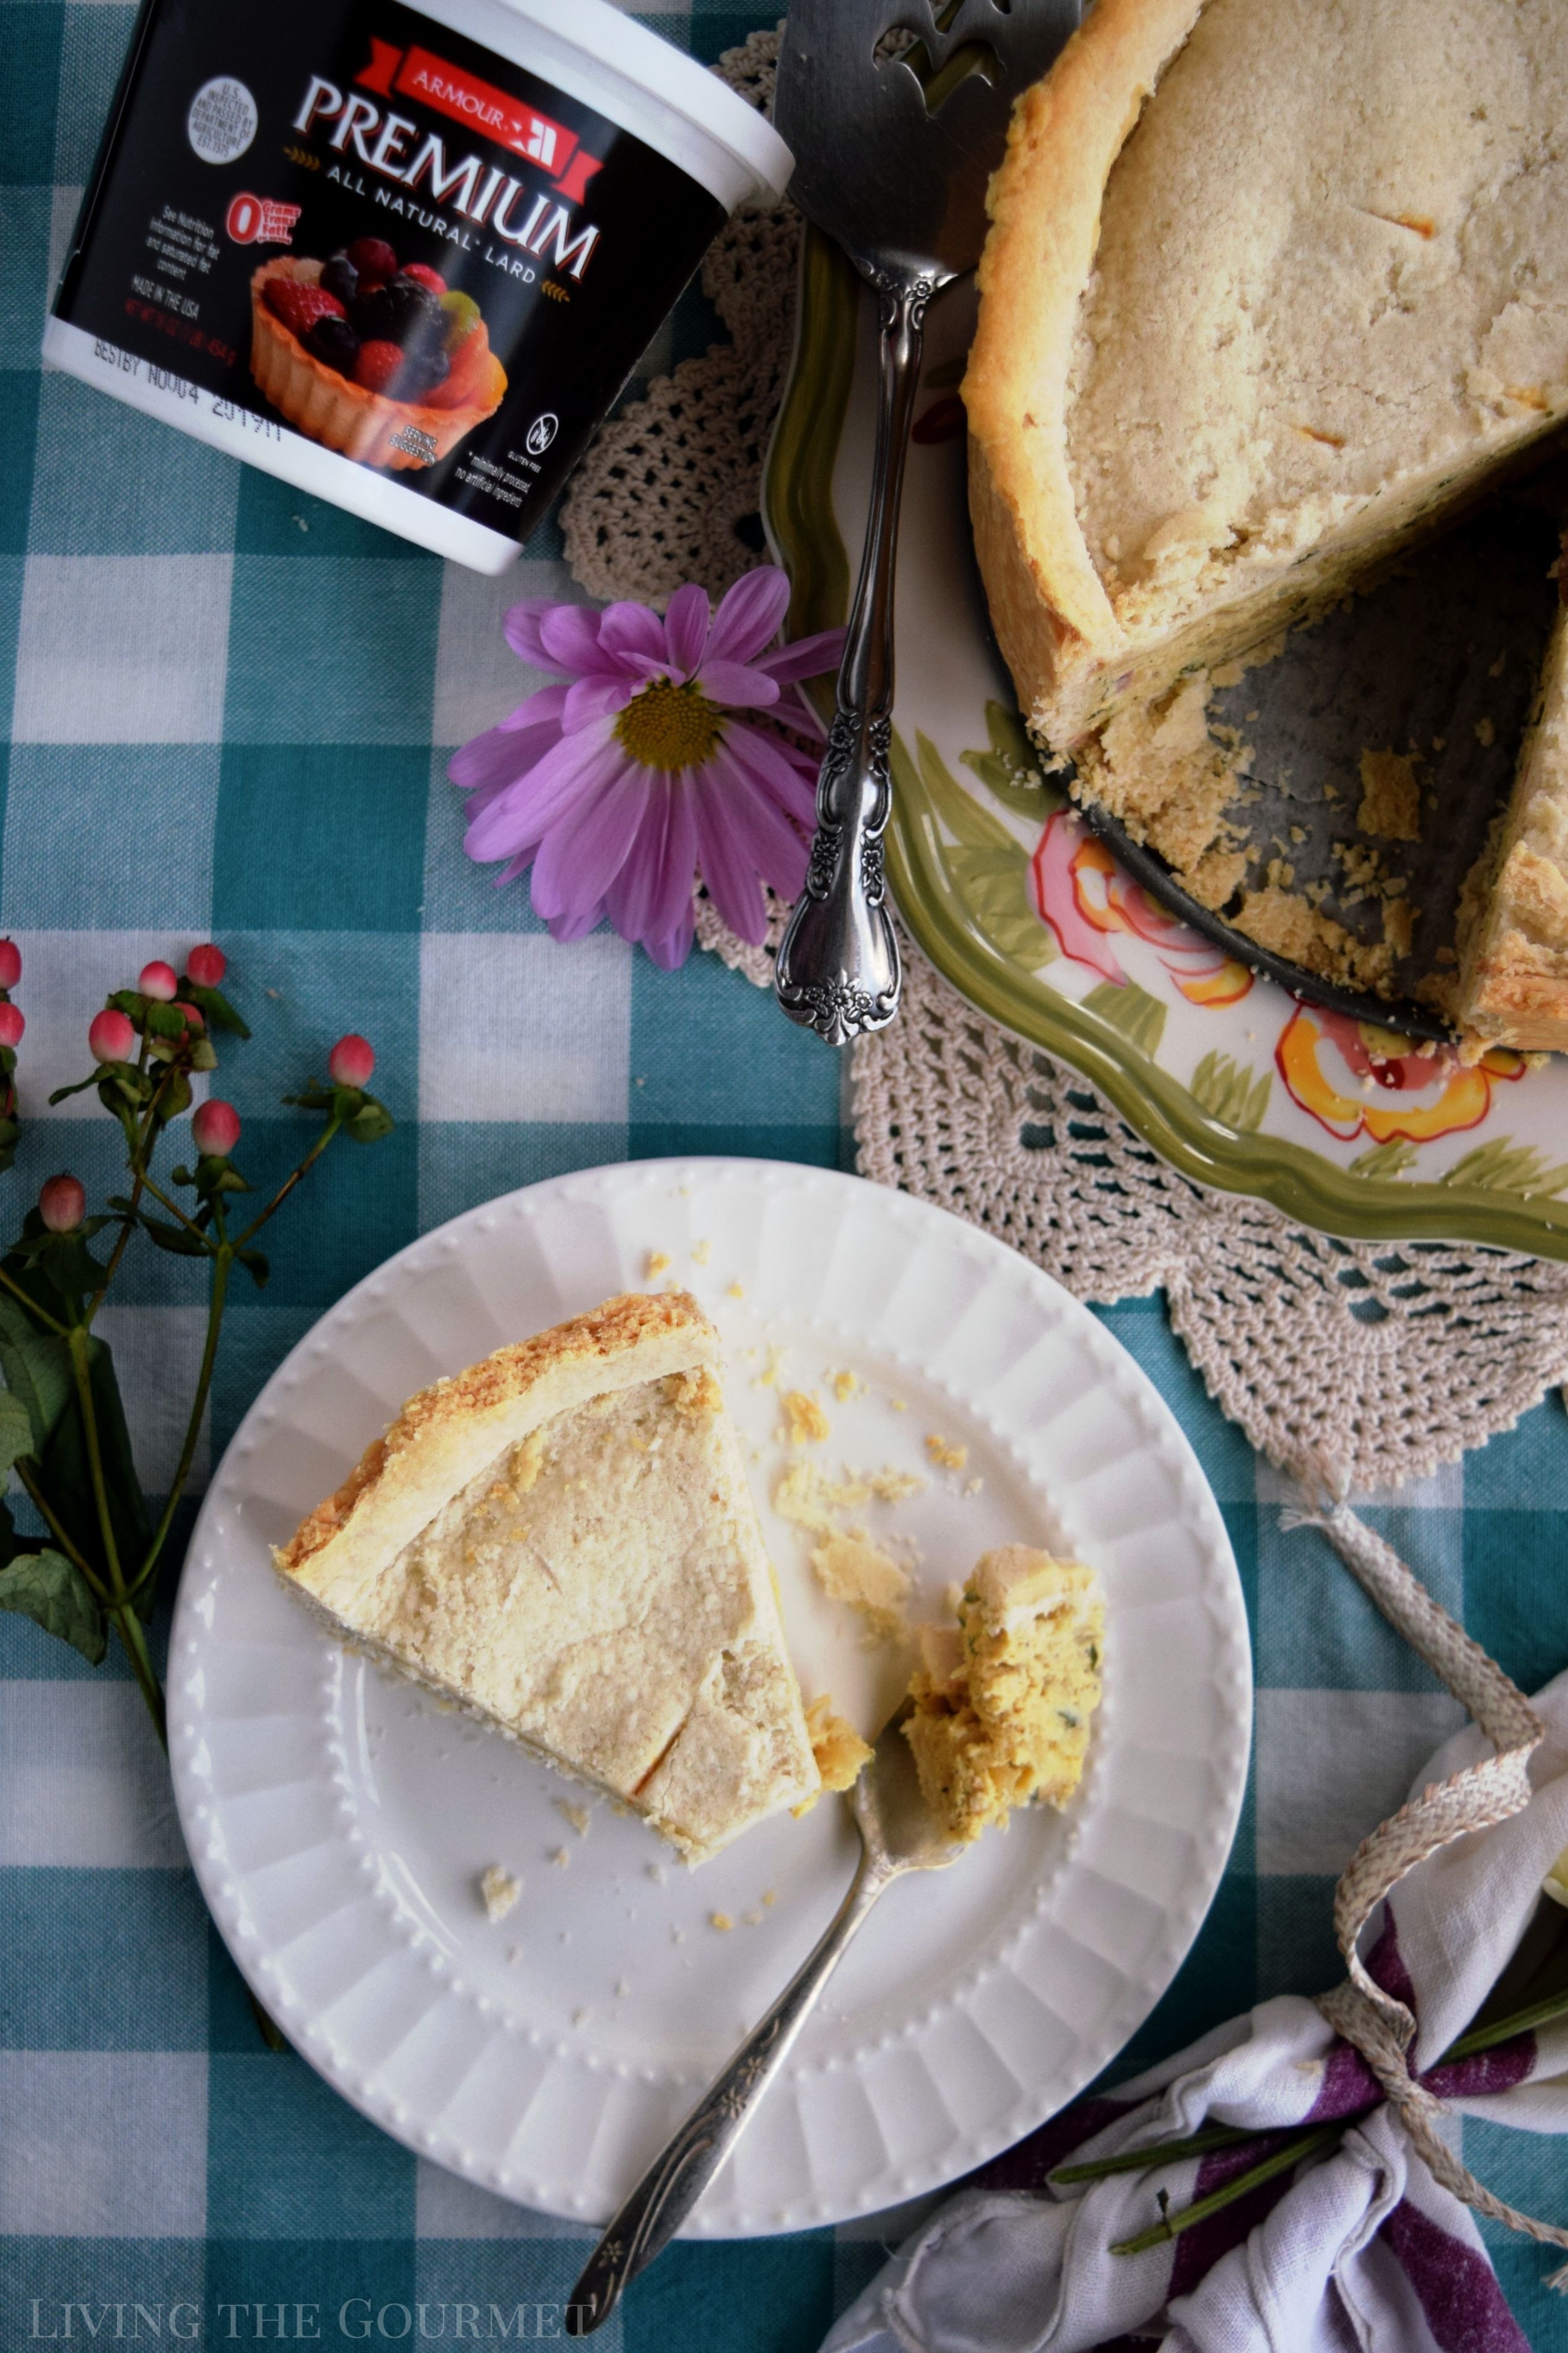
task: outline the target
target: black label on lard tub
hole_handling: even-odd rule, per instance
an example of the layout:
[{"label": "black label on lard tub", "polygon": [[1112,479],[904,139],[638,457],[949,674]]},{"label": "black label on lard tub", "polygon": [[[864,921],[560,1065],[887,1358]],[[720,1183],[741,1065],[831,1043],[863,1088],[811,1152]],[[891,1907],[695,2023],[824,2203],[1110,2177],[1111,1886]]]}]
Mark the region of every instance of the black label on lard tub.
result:
[{"label": "black label on lard tub", "polygon": [[220,413],[249,415],[259,433],[303,435],[498,533],[527,538],[726,217],[715,196],[658,152],[539,78],[392,0],[270,0],[267,7],[236,7],[230,0],[145,0],[56,305],[59,318]]}]

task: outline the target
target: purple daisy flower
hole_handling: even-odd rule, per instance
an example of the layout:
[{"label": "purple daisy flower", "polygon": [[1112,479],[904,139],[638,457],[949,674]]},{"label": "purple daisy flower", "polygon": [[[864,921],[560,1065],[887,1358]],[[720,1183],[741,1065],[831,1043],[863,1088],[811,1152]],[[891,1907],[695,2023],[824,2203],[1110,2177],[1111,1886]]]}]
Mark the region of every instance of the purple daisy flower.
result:
[{"label": "purple daisy flower", "polygon": [[[509,883],[532,865],[531,903],[559,942],[581,938],[605,918],[667,970],[683,963],[693,941],[693,891],[698,871],[725,922],[744,941],[760,944],[768,928],[763,883],[792,901],[804,881],[823,730],[796,682],[837,666],[844,632],[837,628],[765,652],[783,620],[790,591],[783,571],[765,565],[742,577],[712,613],[706,592],[692,584],[676,591],[662,619],[645,604],[622,601],[603,610],[534,598],[513,607],[504,622],[507,641],[523,660],[563,678],[527,698],[506,720],[457,752],[448,774],[470,796],[465,849],[471,860],[504,861],[497,884]],[[763,711],[808,740],[804,745],[746,722],[738,713]]]}]

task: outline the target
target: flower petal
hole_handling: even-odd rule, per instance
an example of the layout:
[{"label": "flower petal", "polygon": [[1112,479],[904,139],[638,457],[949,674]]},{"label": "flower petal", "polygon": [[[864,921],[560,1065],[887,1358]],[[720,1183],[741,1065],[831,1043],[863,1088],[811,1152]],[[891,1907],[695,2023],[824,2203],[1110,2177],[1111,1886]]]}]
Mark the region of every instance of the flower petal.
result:
[{"label": "flower petal", "polygon": [[548,925],[551,935],[557,944],[572,944],[591,933],[603,919],[604,909],[601,903],[580,909],[570,915],[551,919]]},{"label": "flower petal", "polygon": [[514,733],[547,721],[559,722],[570,690],[563,681],[543,687],[528,697],[499,723],[502,730]]},{"label": "flower petal", "polygon": [[789,584],[786,574],[777,566],[763,565],[744,575],[726,594],[715,615],[707,648],[709,658],[747,662],[769,642],[782,623],[789,600]]},{"label": "flower petal", "polygon": [[666,665],[669,659],[664,625],[656,614],[643,603],[629,600],[609,605],[599,617],[599,644],[604,653],[620,662],[621,657],[631,656]]},{"label": "flower petal", "polygon": [[641,934],[644,941],[667,938],[676,932],[690,912],[697,861],[696,832],[691,785],[684,776],[665,780],[667,797],[664,828],[660,840],[654,886]]},{"label": "flower petal", "polygon": [[779,702],[780,690],[776,682],[761,669],[726,659],[706,659],[698,671],[695,683],[713,703],[728,707],[768,707]]},{"label": "flower petal", "polygon": [[681,918],[670,933],[658,937],[645,936],[642,943],[652,960],[662,968],[668,970],[676,969],[683,964],[691,949],[694,926],[694,913],[690,895]]},{"label": "flower petal", "polygon": [[575,733],[595,720],[615,716],[640,690],[638,682],[628,677],[601,673],[575,681],[566,691],[562,724],[567,733]]},{"label": "flower petal", "polygon": [[609,666],[600,650],[600,616],[589,607],[557,602],[542,616],[537,631],[547,668],[575,675],[601,670]]},{"label": "flower petal", "polygon": [[689,583],[677,589],[667,607],[664,628],[669,658],[683,682],[696,671],[707,643],[711,615],[709,597],[698,584]]},{"label": "flower petal", "polygon": [[[671,846],[673,807],[678,789],[667,776],[649,777],[644,809],[626,861],[605,894],[606,913],[622,937],[634,941],[645,937],[656,910],[661,913],[660,930],[667,931],[670,924],[664,912],[667,852]],[[694,868],[694,847],[688,860],[686,892],[690,896],[690,876]],[[678,856],[679,841],[673,843]]]},{"label": "flower petal", "polygon": [[534,862],[531,889],[534,910],[543,918],[569,917],[601,903],[607,889],[623,866],[635,839],[647,796],[647,778],[622,756],[621,767],[592,790],[587,792],[548,828]]},{"label": "flower petal", "polygon": [[533,667],[550,670],[558,667],[545,649],[540,635],[540,626],[545,617],[556,609],[557,600],[547,598],[524,599],[508,610],[503,627],[507,643],[520,659]]},{"label": "flower petal", "polygon": [[782,683],[836,670],[842,659],[846,631],[841,628],[815,633],[756,657],[756,665]]},{"label": "flower petal", "polygon": [[743,761],[752,778],[771,795],[774,800],[810,832],[815,822],[816,781],[811,764],[771,736],[744,724],[731,723],[726,730],[726,744],[732,754]]},{"label": "flower petal", "polygon": [[761,786],[747,767],[743,755],[723,746],[712,760],[726,786],[725,822],[732,829],[737,849],[748,858],[764,881],[788,900],[797,896],[803,883],[809,853],[808,832],[791,820],[767,789]]},{"label": "flower petal", "polygon": [[477,862],[519,855],[525,841],[536,841],[581,791],[606,782],[624,763],[625,756],[605,723],[601,734],[586,729],[571,736],[563,736],[527,770],[471,817],[464,845],[466,854]]},{"label": "flower petal", "polygon": [[447,771],[450,781],[463,790],[485,789],[493,791],[518,780],[559,740],[560,729],[553,723],[537,730],[514,731],[493,728],[461,747],[452,756]]},{"label": "flower petal", "polygon": [[698,864],[709,892],[728,927],[748,944],[760,944],[767,935],[767,909],[758,877],[736,820],[726,780],[717,773],[715,762],[692,775],[692,794],[697,837]]}]

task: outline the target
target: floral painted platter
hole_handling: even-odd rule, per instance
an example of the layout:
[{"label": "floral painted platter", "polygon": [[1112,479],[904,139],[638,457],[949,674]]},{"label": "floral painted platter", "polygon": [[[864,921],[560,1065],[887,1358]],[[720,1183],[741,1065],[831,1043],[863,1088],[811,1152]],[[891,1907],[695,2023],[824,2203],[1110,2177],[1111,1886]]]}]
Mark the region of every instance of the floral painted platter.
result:
[{"label": "floral painted platter", "polygon": [[[888,870],[900,915],[929,961],[983,1013],[1087,1076],[1147,1142],[1195,1182],[1263,1198],[1315,1229],[1351,1238],[1466,1240],[1568,1259],[1568,1056],[1535,1065],[1500,1050],[1477,1063],[1298,999],[1165,913],[1123,871],[1036,762],[991,631],[968,529],[960,379],[973,322],[973,295],[966,286],[933,306],[906,490],[898,574],[898,676]],[[792,629],[817,630],[845,619],[869,485],[874,423],[874,324],[871,301],[838,252],[812,231],[806,239],[798,343],[768,462],[765,499],[768,532],[793,582]]]}]

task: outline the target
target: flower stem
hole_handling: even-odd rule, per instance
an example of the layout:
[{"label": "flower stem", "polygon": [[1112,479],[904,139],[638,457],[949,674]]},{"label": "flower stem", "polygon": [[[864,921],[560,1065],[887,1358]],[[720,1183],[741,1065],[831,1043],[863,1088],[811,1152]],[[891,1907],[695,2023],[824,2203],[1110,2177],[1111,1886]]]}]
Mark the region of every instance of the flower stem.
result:
[{"label": "flower stem", "polygon": [[0,1265],[0,1285],[11,1292],[26,1309],[58,1337],[69,1339],[71,1328],[56,1318],[37,1302]]},{"label": "flower stem", "polygon": [[1449,2046],[1436,2064],[1446,2065],[1496,2047],[1523,2033],[1568,2015],[1568,1989],[1563,1989],[1522,2009],[1467,2032]]},{"label": "flower stem", "polygon": [[209,1396],[225,1305],[231,1260],[231,1247],[225,1242],[217,1249],[214,1259],[207,1332],[197,1384],[179,1459],[162,1516],[129,1591],[132,1599],[146,1586],[155,1568],[188,1478],[199,1438],[201,1422]]},{"label": "flower stem", "polygon": [[341,1118],[334,1113],[303,1159],[284,1181],[271,1199],[232,1245],[236,1252],[247,1247],[256,1234],[278,1209],[288,1196],[299,1184],[333,1140],[342,1124]]},{"label": "flower stem", "polygon": [[27,1457],[21,1457],[14,1466],[20,1481],[60,1550],[84,1577],[97,1599],[105,1607],[110,1606],[110,1596],[97,1574],[53,1512]]},{"label": "flower stem", "polygon": [[1054,2184],[1071,2185],[1128,2172],[1145,2170],[1252,2141],[1263,2141],[1289,2127],[1245,2127],[1218,2125],[1204,2127],[1186,2137],[1060,2168],[1051,2173],[1048,2179]]},{"label": "flower stem", "polygon": [[91,1388],[88,1355],[89,1336],[84,1328],[75,1327],[67,1334],[83,1423],[90,1473],[113,1601],[117,1603],[124,1598],[124,1583],[112,1522]]},{"label": "flower stem", "polygon": [[1290,2170],[1338,2139],[1344,2127],[1341,2120],[1335,2120],[1297,2137],[1271,2153],[1257,2165],[1173,2216],[1166,2214],[1160,2222],[1128,2240],[1113,2244],[1110,2253],[1119,2255],[1136,2254],[1158,2247],[1286,2171]]},{"label": "flower stem", "polygon": [[128,1599],[112,1606],[110,1614],[128,1657],[161,1745],[166,1756],[168,1749],[166,1711],[164,1694],[146,1644],[144,1630],[132,1602]]}]

